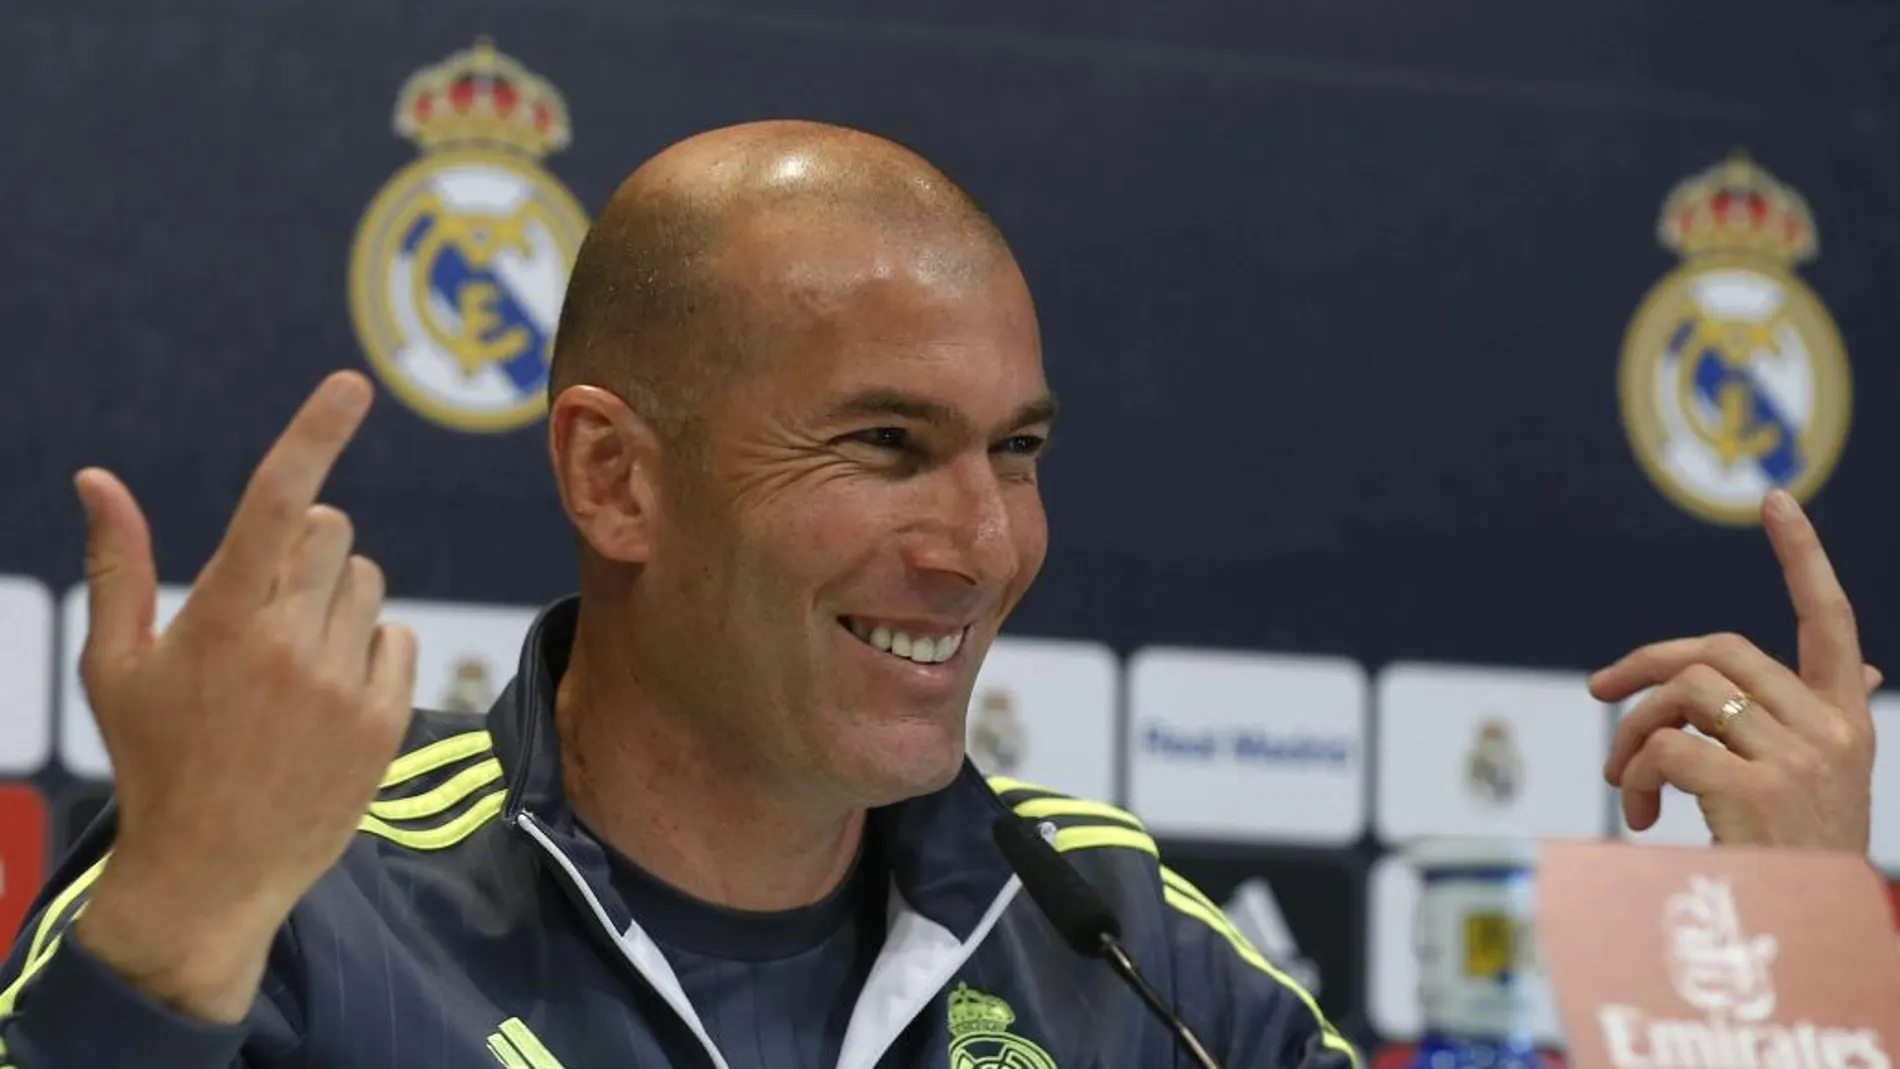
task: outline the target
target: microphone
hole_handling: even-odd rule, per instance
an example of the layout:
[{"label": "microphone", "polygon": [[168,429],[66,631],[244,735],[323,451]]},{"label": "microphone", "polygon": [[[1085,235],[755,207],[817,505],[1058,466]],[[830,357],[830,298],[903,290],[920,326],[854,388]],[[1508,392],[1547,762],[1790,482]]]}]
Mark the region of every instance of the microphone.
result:
[{"label": "microphone", "polygon": [[1105,959],[1111,967],[1136,993],[1159,1020],[1167,1025],[1183,1048],[1201,1069],[1222,1069],[1188,1025],[1152,988],[1120,941],[1120,927],[1116,915],[1098,891],[1043,838],[1031,822],[1006,815],[995,822],[992,831],[996,845],[1021,880],[1026,892],[1073,950],[1086,957]]}]

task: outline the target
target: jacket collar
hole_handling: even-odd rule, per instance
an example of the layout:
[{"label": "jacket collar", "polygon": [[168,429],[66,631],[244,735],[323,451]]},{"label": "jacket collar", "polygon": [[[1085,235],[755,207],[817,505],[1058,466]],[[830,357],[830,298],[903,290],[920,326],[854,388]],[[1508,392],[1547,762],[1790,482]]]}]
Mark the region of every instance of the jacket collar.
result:
[{"label": "jacket collar", "polygon": [[[867,826],[891,872],[894,884],[909,906],[962,939],[970,935],[1012,878],[1012,871],[993,843],[991,829],[995,820],[1011,814],[967,758],[957,778],[944,789],[872,811]],[[545,607],[528,630],[515,677],[488,714],[488,727],[508,785],[505,819],[514,824],[524,812],[550,830],[583,872],[605,878],[605,859],[579,835],[562,786],[560,746],[553,715],[554,691],[567,665],[578,621],[579,597],[570,595]]]}]

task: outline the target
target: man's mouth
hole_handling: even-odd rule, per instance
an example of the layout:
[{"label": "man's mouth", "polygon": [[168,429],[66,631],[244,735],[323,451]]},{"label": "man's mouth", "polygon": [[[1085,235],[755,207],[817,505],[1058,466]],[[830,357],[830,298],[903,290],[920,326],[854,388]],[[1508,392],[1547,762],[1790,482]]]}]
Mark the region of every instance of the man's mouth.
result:
[{"label": "man's mouth", "polygon": [[861,641],[894,657],[920,664],[940,664],[948,661],[958,653],[967,635],[968,627],[945,632],[933,632],[915,628],[906,629],[873,620],[845,616],[838,621]]}]

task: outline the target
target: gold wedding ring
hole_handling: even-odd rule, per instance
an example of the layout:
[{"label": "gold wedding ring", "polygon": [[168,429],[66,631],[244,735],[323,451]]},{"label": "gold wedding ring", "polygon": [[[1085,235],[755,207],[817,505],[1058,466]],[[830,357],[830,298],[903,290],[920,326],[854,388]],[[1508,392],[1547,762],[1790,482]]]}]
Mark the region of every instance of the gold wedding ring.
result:
[{"label": "gold wedding ring", "polygon": [[1741,717],[1754,703],[1752,698],[1745,693],[1739,692],[1722,703],[1717,712],[1712,725],[1714,734],[1719,737],[1725,734],[1734,721]]}]

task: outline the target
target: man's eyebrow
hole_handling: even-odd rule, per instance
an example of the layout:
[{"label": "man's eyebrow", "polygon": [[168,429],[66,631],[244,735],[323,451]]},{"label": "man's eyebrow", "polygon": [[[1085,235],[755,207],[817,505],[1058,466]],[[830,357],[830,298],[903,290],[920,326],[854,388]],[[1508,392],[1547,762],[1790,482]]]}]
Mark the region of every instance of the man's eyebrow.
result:
[{"label": "man's eyebrow", "polygon": [[1056,398],[1052,393],[1046,393],[1019,408],[1006,426],[1012,430],[1034,425],[1054,422],[1059,408]]},{"label": "man's eyebrow", "polygon": [[[876,388],[846,396],[826,411],[826,422],[843,422],[858,419],[888,417],[945,427],[969,427],[970,420],[952,407],[937,401],[890,389]],[[1054,420],[1058,407],[1055,397],[1048,392],[1019,407],[1006,422],[1005,430],[1013,430]]]},{"label": "man's eyebrow", "polygon": [[882,388],[866,390],[846,397],[826,411],[827,421],[846,421],[856,419],[880,417],[892,417],[930,424],[949,425],[964,422],[954,410],[942,403],[897,391]]}]

